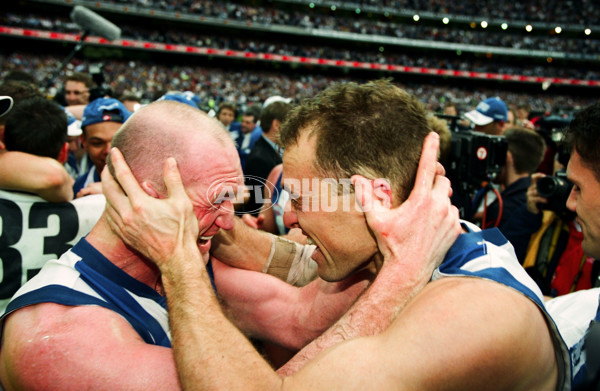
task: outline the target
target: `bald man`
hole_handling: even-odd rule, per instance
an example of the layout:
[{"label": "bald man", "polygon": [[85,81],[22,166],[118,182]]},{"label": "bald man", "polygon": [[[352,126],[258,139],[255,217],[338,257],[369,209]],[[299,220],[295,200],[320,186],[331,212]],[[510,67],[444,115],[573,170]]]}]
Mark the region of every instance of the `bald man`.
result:
[{"label": "bald man", "polygon": [[[0,379],[5,389],[153,389],[178,389],[179,385],[171,352],[167,310],[158,268],[130,249],[108,228],[106,211],[89,234],[58,259],[47,262],[39,275],[21,288],[13,298],[3,318],[3,339],[0,355]],[[114,145],[119,147],[139,179],[142,187],[153,197],[165,197],[167,193],[163,180],[163,166],[168,157],[174,157],[182,174],[182,179],[201,228],[198,240],[199,250],[207,255],[211,237],[221,228],[228,229],[233,223],[233,216],[225,201],[217,208],[213,199],[220,187],[241,180],[241,169],[237,152],[229,136],[219,123],[198,110],[180,103],[164,101],[147,106],[134,115],[115,135]],[[208,193],[209,186],[218,178],[229,178],[214,187],[213,193]]]}]

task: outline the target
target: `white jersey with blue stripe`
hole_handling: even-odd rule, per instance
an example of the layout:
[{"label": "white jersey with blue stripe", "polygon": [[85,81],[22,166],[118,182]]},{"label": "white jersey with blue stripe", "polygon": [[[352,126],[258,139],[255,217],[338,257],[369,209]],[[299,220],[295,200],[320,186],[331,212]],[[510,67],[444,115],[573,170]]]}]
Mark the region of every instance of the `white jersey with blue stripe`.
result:
[{"label": "white jersey with blue stripe", "polygon": [[[588,375],[586,362],[587,358],[586,350],[584,345],[587,333],[593,323],[600,322],[600,288],[582,290],[555,298],[546,302],[546,306],[550,314],[555,321],[570,351],[573,371],[573,390],[587,389],[585,382]],[[589,348],[598,349],[598,346],[590,346]]]},{"label": "white jersey with blue stripe", "polygon": [[432,280],[448,277],[470,277],[481,278],[497,282],[512,288],[526,296],[538,306],[546,318],[552,337],[559,369],[558,390],[571,390],[571,367],[569,351],[554,321],[546,309],[541,291],[519,263],[512,246],[497,228],[482,231],[474,224],[462,222],[468,233],[461,234],[448,252],[443,262],[432,276]]},{"label": "white jersey with blue stripe", "polygon": [[165,298],[148,286],[125,273],[105,257],[84,239],[83,239],[57,260],[48,261],[39,273],[18,291],[8,305],[5,315],[0,320],[12,312],[25,306],[48,302],[72,306],[93,305],[103,307],[118,313],[128,321],[146,343],[167,347],[171,347],[171,339],[168,324],[168,317]]},{"label": "white jersey with blue stripe", "polygon": [[88,234],[100,217],[105,207],[105,198],[102,194],[86,196],[67,202],[53,203],[47,201],[36,195],[21,192],[0,190],[0,314],[3,313],[10,299],[24,283],[36,275],[46,262],[59,257],[73,246],[83,237]]}]

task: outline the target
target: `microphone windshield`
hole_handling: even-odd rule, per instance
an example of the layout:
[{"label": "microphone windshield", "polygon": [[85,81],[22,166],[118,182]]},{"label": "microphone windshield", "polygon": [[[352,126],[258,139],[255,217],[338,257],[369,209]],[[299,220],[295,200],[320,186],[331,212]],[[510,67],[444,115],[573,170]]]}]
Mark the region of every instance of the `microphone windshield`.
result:
[{"label": "microphone windshield", "polygon": [[111,41],[119,39],[121,34],[121,29],[106,19],[96,13],[85,7],[78,5],[73,8],[73,9],[70,15],[71,19],[85,31],[89,32],[95,35],[98,35]]}]

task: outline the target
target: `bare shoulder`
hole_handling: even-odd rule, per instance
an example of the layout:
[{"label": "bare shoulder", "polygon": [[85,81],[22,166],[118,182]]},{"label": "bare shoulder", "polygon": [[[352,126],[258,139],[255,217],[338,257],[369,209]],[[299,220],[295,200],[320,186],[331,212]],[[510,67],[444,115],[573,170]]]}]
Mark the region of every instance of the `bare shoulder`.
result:
[{"label": "bare shoulder", "polygon": [[352,389],[375,390],[556,390],[558,371],[551,340],[544,316],[534,303],[516,291],[494,282],[475,278],[445,278],[431,283],[413,298],[397,316],[386,331],[378,335],[348,340],[325,351],[292,376],[285,379],[285,385],[291,389],[310,389],[321,390],[338,389],[340,385],[352,385]]},{"label": "bare shoulder", "polygon": [[[128,322],[115,312],[96,306],[67,306],[51,303],[43,303],[19,309],[7,317],[4,324],[0,354],[0,379],[7,390],[16,388],[37,389],[62,389],[66,387],[86,389],[96,389],[113,385],[115,389],[136,389],[141,381],[150,387],[150,380],[156,378],[160,371],[162,380],[176,388],[177,382],[172,355],[170,349],[146,344]],[[141,376],[132,376],[138,367],[143,368],[146,360],[151,368],[160,362],[164,368],[146,380]],[[139,363],[134,371],[130,366]]]},{"label": "bare shoulder", "polygon": [[555,390],[558,373],[552,338],[544,315],[537,305],[518,291],[496,282],[477,278],[454,278],[441,279],[428,284],[405,308],[396,318],[384,337],[401,349],[406,348],[407,344],[421,353],[430,349],[433,355],[417,355],[416,366],[424,356],[428,361],[419,363],[425,367],[443,369],[444,381],[450,384],[455,381],[459,389],[524,389]]}]

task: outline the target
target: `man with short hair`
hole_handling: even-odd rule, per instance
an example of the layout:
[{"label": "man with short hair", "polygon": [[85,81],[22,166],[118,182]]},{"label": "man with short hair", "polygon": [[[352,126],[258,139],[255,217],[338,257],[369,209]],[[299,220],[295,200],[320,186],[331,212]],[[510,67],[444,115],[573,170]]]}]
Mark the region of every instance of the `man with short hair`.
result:
[{"label": "man with short hair", "polygon": [[[235,122],[235,117],[236,109],[235,105],[231,102],[222,102],[218,108],[217,114],[217,118],[223,125],[227,130],[231,132],[231,130],[237,130],[235,129],[241,125],[237,122]],[[231,129],[233,124],[233,129]]]},{"label": "man with short hair", "polygon": [[[97,220],[104,205],[104,198],[101,194],[84,201],[70,202],[48,202],[40,197],[17,188],[13,190],[0,190],[0,232],[2,232],[0,243],[0,258],[3,272],[0,287],[0,314],[4,312],[9,300],[22,284],[33,277],[48,260],[59,256],[88,232]],[[26,156],[16,171],[22,173],[19,169],[33,159],[46,158],[49,166],[51,161],[60,168],[67,157],[67,120],[63,109],[56,103],[41,97],[22,100],[15,105],[7,120],[4,137],[7,149],[13,152],[17,151]],[[71,183],[66,183],[67,190],[71,190]],[[45,192],[53,192],[52,187]],[[29,187],[33,178],[29,178]]]},{"label": "man with short hair", "polygon": [[[260,117],[261,125],[263,129],[262,137],[257,140],[249,155],[244,169],[244,173],[246,177],[246,184],[250,190],[250,197],[244,206],[246,212],[256,216],[259,212],[263,203],[263,191],[265,183],[271,171],[274,167],[282,162],[283,149],[279,144],[279,135],[281,126],[292,107],[291,104],[281,101],[275,101],[262,109]],[[266,198],[270,198],[270,193]]]},{"label": "man with short hair", "polygon": [[122,124],[128,119],[131,114],[121,102],[113,98],[99,98],[86,105],[81,122],[82,136],[82,146],[86,153],[82,160],[87,160],[93,164],[88,170],[84,172],[78,177],[73,186],[73,191],[76,197],[80,197],[90,194],[97,194],[101,192],[100,175],[104,166],[111,147],[111,140],[113,136]]},{"label": "man with short hair", "polygon": [[80,72],[76,72],[67,76],[65,79],[64,89],[66,105],[68,106],[77,105],[86,105],[89,103],[90,95],[90,89],[95,86],[93,79],[87,74]]},{"label": "man with short hair", "polygon": [[240,158],[242,169],[244,171],[248,157],[257,142],[263,133],[261,126],[257,125],[260,114],[260,107],[256,105],[252,105],[246,110],[242,116],[242,120],[240,124],[240,130],[237,134],[237,137],[234,137],[234,131],[229,131],[236,144]]},{"label": "man with short hair", "polygon": [[[500,204],[497,198],[487,206],[485,213],[486,218],[484,228],[496,226],[502,231],[512,213],[527,203],[527,190],[531,184],[531,177],[543,159],[546,147],[544,139],[535,131],[519,127],[514,127],[505,131],[503,135],[507,142],[508,148],[505,162],[500,173],[494,182],[500,185],[502,205],[502,212],[500,208]],[[476,214],[475,219],[481,219],[483,214]]]},{"label": "man with short hair", "polygon": [[477,105],[475,109],[463,114],[467,119],[473,123],[475,132],[476,131],[492,135],[501,135],[504,129],[504,125],[508,118],[508,109],[505,103],[498,97],[493,97],[484,100]]},{"label": "man with short hair", "polygon": [[[161,389],[179,389],[170,343],[166,305],[157,268],[120,240],[109,228],[109,214],[105,212],[88,235],[58,259],[48,261],[40,273],[17,293],[3,319],[2,347],[0,351],[0,380],[5,390],[22,389],[129,389],[146,390],[160,385]],[[230,228],[232,222],[231,203],[225,200],[214,206],[221,187],[241,185],[239,160],[232,142],[218,122],[199,110],[178,102],[160,101],[140,108],[115,136],[114,143],[123,153],[144,187],[152,196],[167,197],[169,191],[162,179],[163,167],[169,157],[174,157],[183,174],[182,179],[193,204],[192,208],[203,228],[195,241],[201,251],[207,254],[211,237],[222,228]],[[210,188],[211,183],[224,178],[223,184]]]},{"label": "man with short hair", "polygon": [[[3,142],[6,123],[11,114],[8,113],[0,117],[0,173],[0,188],[23,191],[36,194],[48,201],[55,202],[70,201],[73,197],[73,180],[62,165],[56,160],[57,156],[48,157],[35,155],[30,153],[21,152],[21,150],[7,150]],[[34,85],[14,80],[3,82],[0,86],[0,95],[4,95],[13,99],[15,105],[22,101],[29,100],[33,98],[44,99],[42,94]],[[37,128],[39,124],[33,122],[32,127]],[[40,118],[34,116],[30,118]]]},{"label": "man with short hair", "polygon": [[[435,176],[435,158],[438,149],[437,136],[428,135],[426,112],[418,99],[382,80],[361,85],[350,83],[334,85],[292,111],[282,130],[284,185],[290,192],[292,201],[285,218],[289,226],[300,227],[317,248],[312,255],[322,279],[339,282],[362,272],[376,276],[368,289],[333,327],[316,339],[279,370],[280,378],[224,316],[212,293],[207,272],[198,265],[202,257],[195,244],[198,228],[191,213],[182,209],[186,198],[175,170],[164,173],[173,196],[159,200],[144,195],[122,161],[117,162],[115,174],[122,188],[106,175],[106,190],[114,231],[158,265],[168,300],[175,358],[182,386],[187,389],[346,389],[511,389],[560,390],[569,388],[570,368],[566,347],[545,310],[541,293],[518,263],[509,243],[495,231],[480,231],[467,224],[439,267],[429,261],[445,254],[447,249],[429,245],[436,224],[428,220],[441,214],[457,216],[457,210],[448,203],[433,211],[428,206],[440,197],[446,200],[450,191],[448,179]],[[260,262],[249,253],[241,263],[260,271],[294,265],[296,247],[248,227],[243,241],[266,257]],[[227,281],[219,283],[221,270],[214,270],[220,292],[227,291]],[[439,237],[454,240],[457,227],[451,228]],[[243,289],[245,285],[229,280],[229,289]],[[166,217],[168,222],[157,227]]]},{"label": "man with short hair", "polygon": [[[567,178],[574,184],[565,206],[576,214],[576,222],[580,225],[583,236],[581,246],[585,255],[600,260],[600,200],[598,196],[600,192],[600,123],[600,103],[595,103],[577,113],[566,130],[565,143],[571,154],[567,167]],[[548,309],[555,320],[570,350],[573,368],[573,390],[586,390],[597,389],[600,382],[600,369],[596,354],[599,350],[597,337],[600,318],[600,289],[595,288],[581,291],[561,296],[548,302]]]}]

